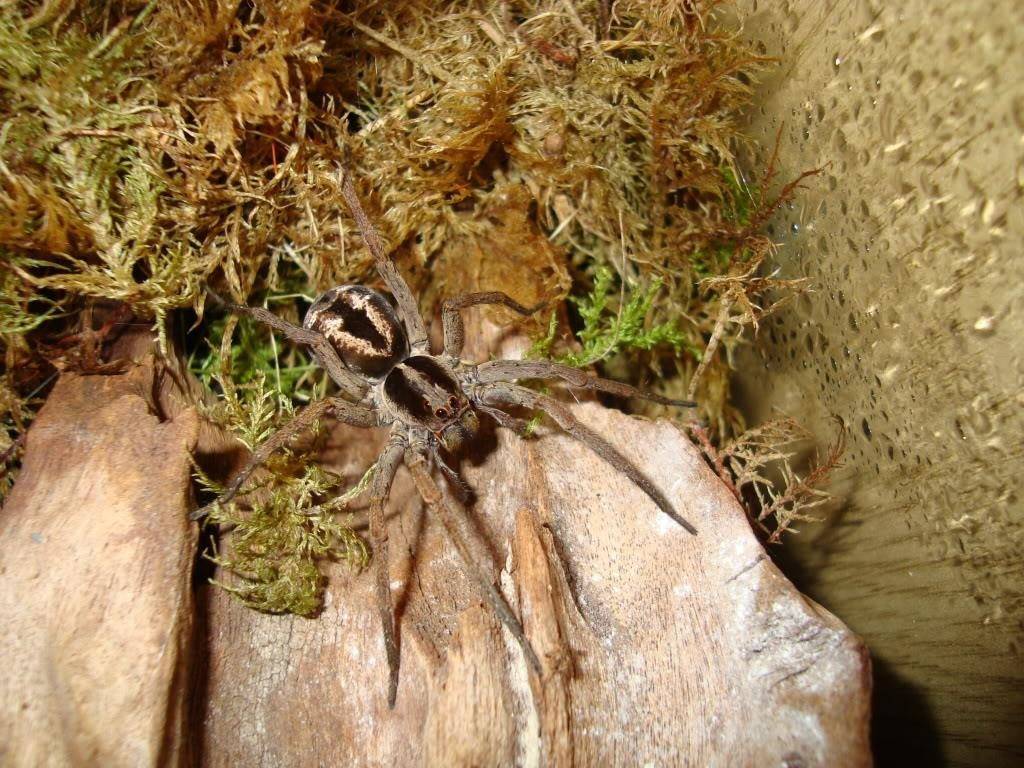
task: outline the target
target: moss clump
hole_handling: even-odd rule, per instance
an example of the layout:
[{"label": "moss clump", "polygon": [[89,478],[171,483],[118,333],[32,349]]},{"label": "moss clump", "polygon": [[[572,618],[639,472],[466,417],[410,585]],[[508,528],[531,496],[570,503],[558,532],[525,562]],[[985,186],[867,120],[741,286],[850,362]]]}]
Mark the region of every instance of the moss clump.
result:
[{"label": "moss clump", "polygon": [[[114,300],[166,335],[172,313],[194,312],[199,321],[184,342],[196,372],[209,374],[222,363],[200,338],[220,330],[223,319],[203,317],[207,283],[240,302],[272,304],[275,312],[298,317],[299,299],[344,282],[375,282],[370,262],[340,197],[338,167],[343,160],[355,171],[362,196],[429,314],[442,296],[473,288],[501,289],[525,302],[575,295],[578,337],[554,334],[547,349],[579,364],[601,364],[618,376],[697,396],[705,418],[721,437],[737,430],[740,422],[729,401],[727,353],[762,312],[757,297],[774,284],[756,273],[772,246],[759,230],[774,204],[763,195],[771,174],[749,189],[734,163],[738,119],[766,62],[718,19],[716,2],[522,0],[518,3],[383,1],[350,8],[331,2],[67,1],[10,7],[0,24],[0,235],[5,301],[19,320],[3,327],[3,440],[15,442],[31,415],[29,396],[52,372],[48,341],[85,323],[92,303]],[[265,380],[302,401],[327,384],[299,351],[280,349],[266,329],[243,328],[223,355],[242,387]],[[305,570],[288,577],[306,597],[313,582]],[[301,476],[296,466],[273,465],[282,484]],[[291,604],[280,596],[252,599],[263,606]]]},{"label": "moss clump", "polygon": [[802,475],[795,470],[799,448],[810,441],[810,435],[796,420],[784,418],[769,421],[747,430],[719,447],[713,444],[706,430],[698,425],[690,425],[690,430],[711,465],[747,511],[754,526],[764,533],[770,543],[778,543],[786,532],[796,532],[794,525],[800,522],[819,520],[812,513],[832,500],[832,495],[825,489],[834,470],[840,466],[845,446],[845,431],[841,423],[836,439],[824,454],[817,454]]},{"label": "moss clump", "polygon": [[[289,612],[307,616],[320,610],[323,581],[318,562],[326,558],[345,561],[356,567],[364,566],[369,554],[362,540],[337,517],[349,501],[364,489],[372,474],[372,467],[354,487],[345,491],[343,479],[317,466],[319,424],[311,441],[295,443],[274,454],[255,482],[248,484],[244,503],[232,502],[214,509],[209,521],[232,534],[226,549],[207,553],[207,557],[234,579],[222,585],[248,606],[271,613]],[[213,408],[204,409],[206,417],[225,428],[252,451],[295,414],[290,394],[311,397],[317,393],[302,387],[303,376],[275,356],[272,362],[276,384],[269,383],[262,371],[250,373],[247,381],[236,383],[231,371],[239,356],[259,354],[262,349],[243,338],[238,346],[232,342],[236,318],[227,319],[218,352],[206,360],[216,360],[216,366],[202,366],[197,372],[206,385],[216,384],[224,394]],[[218,495],[224,490],[196,465],[196,481],[210,493]],[[306,362],[297,367],[303,371],[312,367]]]},{"label": "moss clump", "polygon": [[[655,279],[644,291],[631,291],[627,299],[625,285],[616,291],[614,274],[608,267],[599,267],[596,272],[591,292],[581,297],[569,296],[569,302],[575,306],[583,325],[576,335],[580,347],[558,355],[552,354],[558,328],[557,315],[553,313],[545,337],[535,340],[529,355],[536,357],[553,357],[559,362],[579,368],[595,365],[615,355],[639,351],[648,351],[658,348],[668,348],[679,354],[689,339],[673,322],[649,323],[652,305],[662,286],[661,280]],[[688,351],[699,360],[702,351],[695,348]]]}]

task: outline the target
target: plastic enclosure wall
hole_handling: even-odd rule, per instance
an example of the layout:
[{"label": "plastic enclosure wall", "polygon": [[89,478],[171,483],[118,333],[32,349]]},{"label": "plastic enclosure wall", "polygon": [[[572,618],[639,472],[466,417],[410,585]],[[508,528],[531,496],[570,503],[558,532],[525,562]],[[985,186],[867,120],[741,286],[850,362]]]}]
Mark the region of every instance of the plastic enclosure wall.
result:
[{"label": "plastic enclosure wall", "polygon": [[797,582],[866,639],[876,661],[875,740],[879,762],[963,766],[1020,765],[1024,754],[1024,598],[1021,470],[1024,441],[1024,205],[1024,2],[896,2],[746,2],[746,34],[782,63],[762,85],[748,133],[762,145],[752,167],[762,167],[781,126],[780,181],[815,166],[829,166],[773,225],[784,277],[809,276],[815,288],[762,327],[759,351],[741,355],[740,387],[752,418],[769,418],[775,408],[800,418],[813,429],[822,448],[834,435],[838,416],[848,430],[848,451],[834,487],[846,501],[825,524],[809,525],[788,544]]}]

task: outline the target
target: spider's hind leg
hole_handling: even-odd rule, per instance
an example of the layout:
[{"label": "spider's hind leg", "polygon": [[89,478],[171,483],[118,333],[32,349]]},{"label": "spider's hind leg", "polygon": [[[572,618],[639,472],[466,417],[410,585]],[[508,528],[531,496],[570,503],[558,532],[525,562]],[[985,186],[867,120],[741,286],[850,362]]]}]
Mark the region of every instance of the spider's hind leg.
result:
[{"label": "spider's hind leg", "polygon": [[341,178],[341,190],[366,245],[374,259],[377,270],[396,301],[399,315],[406,328],[412,349],[417,352],[427,352],[428,339],[424,323],[419,311],[417,302],[408,285],[385,251],[385,246],[378,233],[366,214],[356,191],[350,171],[343,170]]},{"label": "spider's hind leg", "polygon": [[191,520],[199,520],[208,514],[215,506],[228,503],[237,495],[248,478],[269,459],[272,454],[283,447],[294,437],[312,426],[317,421],[330,413],[339,420],[354,426],[367,428],[377,426],[378,420],[376,414],[367,408],[349,403],[339,398],[326,398],[310,404],[300,411],[290,420],[262,443],[254,449],[249,460],[217,499],[192,512],[189,516]]},{"label": "spider's hind leg", "polygon": [[236,496],[252,473],[268,460],[273,453],[287,444],[289,440],[310,427],[330,410],[331,401],[326,399],[312,403],[297,414],[288,422],[261,444],[254,449],[250,458],[239,473],[235,476],[222,494],[215,500],[193,511],[189,516],[191,520],[198,520],[207,515],[215,506],[228,503]]},{"label": "spider's hind leg", "polygon": [[489,560],[479,540],[468,530],[464,514],[459,514],[449,503],[433,479],[428,469],[426,455],[411,448],[406,449],[405,460],[420,495],[428,507],[438,514],[444,527],[466,566],[483,591],[483,595],[498,618],[512,634],[522,649],[530,665],[538,675],[542,674],[541,663],[525,635],[522,625],[502,595],[480,564]]},{"label": "spider's hind leg", "polygon": [[265,308],[245,306],[228,302],[207,285],[207,292],[213,301],[237,315],[243,315],[256,320],[285,335],[291,341],[309,346],[315,354],[318,361],[343,392],[355,400],[361,400],[365,393],[368,385],[344,365],[337,352],[328,339],[318,332],[307,328],[295,325],[277,316]]}]

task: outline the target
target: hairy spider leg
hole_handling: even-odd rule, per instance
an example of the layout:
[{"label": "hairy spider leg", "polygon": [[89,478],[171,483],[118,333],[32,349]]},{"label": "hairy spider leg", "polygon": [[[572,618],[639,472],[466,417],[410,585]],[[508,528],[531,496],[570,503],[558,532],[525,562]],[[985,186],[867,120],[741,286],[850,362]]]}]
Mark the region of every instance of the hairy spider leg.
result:
[{"label": "hairy spider leg", "polygon": [[423,452],[410,447],[405,451],[405,461],[420,495],[429,508],[437,513],[451,540],[466,566],[480,586],[487,601],[497,617],[512,634],[522,649],[530,665],[539,676],[543,673],[538,657],[527,639],[521,624],[504,598],[480,564],[489,560],[483,547],[466,525],[465,515],[456,511],[434,481],[427,467],[427,457]]},{"label": "hairy spider leg", "polygon": [[529,308],[520,304],[503,292],[489,291],[462,294],[445,300],[442,306],[442,317],[444,341],[444,355],[457,360],[462,353],[465,337],[464,324],[459,310],[472,306],[484,304],[502,305],[524,316],[530,315],[545,307],[546,301]]},{"label": "hairy spider leg", "polygon": [[309,428],[318,420],[326,415],[332,415],[339,420],[356,427],[368,428],[378,426],[379,420],[375,412],[365,407],[352,404],[340,398],[326,398],[312,403],[301,410],[289,421],[253,450],[251,457],[241,471],[237,474],[228,487],[216,500],[192,512],[189,516],[191,520],[199,520],[210,512],[213,507],[228,503],[240,490],[245,482],[273,453],[286,445],[288,441],[301,432]]},{"label": "hairy spider leg", "polygon": [[562,404],[552,398],[511,383],[495,383],[478,386],[476,395],[487,405],[495,406],[504,404],[542,411],[547,414],[568,434],[582,443],[616,469],[626,476],[652,499],[661,510],[691,534],[698,535],[694,526],[677,514],[670,503],[651,481],[613,446],[603,438],[581,422]]},{"label": "hairy spider leg", "polygon": [[358,402],[365,394],[367,386],[362,379],[347,369],[328,339],[318,332],[289,323],[263,308],[255,308],[226,302],[209,287],[208,292],[216,301],[235,313],[251,317],[283,333],[288,339],[311,347],[320,363],[343,392]]},{"label": "hairy spider leg", "polygon": [[573,388],[604,392],[623,397],[635,397],[663,405],[690,408],[698,406],[694,401],[673,399],[639,389],[624,383],[598,377],[576,368],[550,361],[536,360],[501,360],[483,363],[476,368],[476,380],[481,383],[512,382],[525,379],[560,379]]},{"label": "hairy spider leg", "polygon": [[348,205],[365,244],[374,259],[376,268],[396,302],[399,315],[405,326],[413,353],[429,353],[427,333],[416,300],[404,279],[386,253],[383,242],[376,230],[364,211],[352,181],[352,174],[346,169],[342,169],[341,191]]},{"label": "hairy spider leg", "polygon": [[368,515],[369,533],[373,550],[377,607],[381,621],[385,648],[389,670],[388,707],[393,710],[396,701],[400,666],[400,654],[395,623],[394,606],[391,594],[389,568],[388,530],[385,518],[385,509],[396,472],[403,459],[406,443],[405,439],[394,436],[381,455],[372,481]]}]

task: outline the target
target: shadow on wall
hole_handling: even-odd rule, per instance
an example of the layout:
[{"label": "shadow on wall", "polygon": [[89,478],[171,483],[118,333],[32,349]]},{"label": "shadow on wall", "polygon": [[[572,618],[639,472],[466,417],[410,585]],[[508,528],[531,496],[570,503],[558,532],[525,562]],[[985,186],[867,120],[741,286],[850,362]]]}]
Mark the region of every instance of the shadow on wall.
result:
[{"label": "shadow on wall", "polygon": [[873,658],[874,687],[872,723],[872,748],[878,768],[914,766],[928,767],[946,765],[938,726],[924,692],[900,677],[886,661]]},{"label": "shadow on wall", "polygon": [[[928,703],[926,692],[899,676],[888,662],[872,655],[873,692],[871,733],[872,749],[877,768],[905,768],[909,766],[924,768],[948,765],[942,747],[942,737],[937,721]],[[785,547],[773,547],[768,550],[774,562],[801,592],[820,602],[814,587],[816,571],[800,561]]]}]

